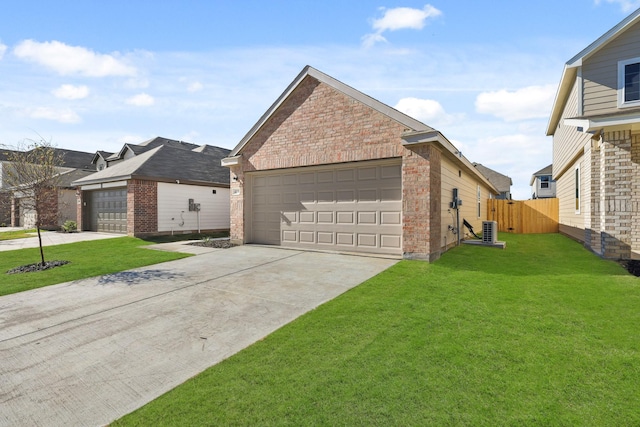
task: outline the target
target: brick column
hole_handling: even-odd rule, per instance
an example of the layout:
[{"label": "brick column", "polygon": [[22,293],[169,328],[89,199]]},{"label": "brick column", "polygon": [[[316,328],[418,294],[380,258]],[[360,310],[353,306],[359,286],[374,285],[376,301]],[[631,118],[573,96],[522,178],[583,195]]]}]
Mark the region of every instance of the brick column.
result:
[{"label": "brick column", "polygon": [[602,229],[601,224],[601,182],[602,168],[604,164],[601,147],[602,142],[593,141],[591,149],[591,164],[590,199],[591,211],[589,228],[585,230],[585,241],[592,251],[598,254],[602,254],[601,237],[601,233]]},{"label": "brick column", "polygon": [[405,150],[403,157],[402,175],[403,199],[403,247],[404,257],[410,259],[421,259],[433,261],[441,255],[440,241],[441,239],[440,232],[441,160],[441,152],[432,144],[426,143],[411,146]]},{"label": "brick column", "polygon": [[631,158],[631,180],[632,184],[631,189],[631,248],[633,251],[640,252],[640,135],[632,135]]},{"label": "brick column", "polygon": [[129,181],[127,188],[127,234],[130,236],[138,236],[151,234],[157,232],[158,228],[157,211],[157,182],[134,179]]},{"label": "brick column", "polygon": [[242,244],[246,242],[244,210],[244,201],[246,196],[245,177],[240,166],[235,166],[230,168],[230,211],[231,215],[230,220],[230,242],[237,244]]},{"label": "brick column", "polygon": [[80,188],[76,188],[76,197],[77,205],[76,203],[77,231],[83,231],[84,223],[83,210],[84,196],[83,192]]},{"label": "brick column", "polygon": [[602,238],[602,253],[605,258],[618,259],[626,259],[630,258],[632,215],[632,185],[631,138],[630,131],[605,132],[604,145],[604,176],[600,176],[604,183],[603,198],[603,209],[601,213],[604,217],[604,232]]}]

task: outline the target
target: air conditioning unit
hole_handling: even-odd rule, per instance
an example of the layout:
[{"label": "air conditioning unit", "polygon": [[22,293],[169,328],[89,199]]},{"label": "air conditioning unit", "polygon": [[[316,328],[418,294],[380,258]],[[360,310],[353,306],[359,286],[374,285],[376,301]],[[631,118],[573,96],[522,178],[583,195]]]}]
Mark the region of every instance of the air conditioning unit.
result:
[{"label": "air conditioning unit", "polygon": [[497,221],[483,221],[482,226],[482,243],[495,244],[497,240]]}]

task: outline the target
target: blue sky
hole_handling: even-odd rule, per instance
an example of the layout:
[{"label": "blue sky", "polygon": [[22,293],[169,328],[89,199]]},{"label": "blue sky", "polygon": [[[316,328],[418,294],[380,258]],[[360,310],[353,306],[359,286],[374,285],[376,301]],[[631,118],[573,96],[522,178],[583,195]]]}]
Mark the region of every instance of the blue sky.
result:
[{"label": "blue sky", "polygon": [[0,13],[0,144],[14,145],[26,138],[45,138],[60,147],[93,152],[97,150],[118,151],[124,143],[138,143],[156,136],[233,148],[306,64],[311,66],[442,131],[468,158],[512,177],[514,198],[530,198],[529,181],[531,174],[551,163],[551,139],[545,136],[546,125],[564,63],[638,7],[640,0],[490,1],[332,1],[166,1],[37,1],[5,2]]}]

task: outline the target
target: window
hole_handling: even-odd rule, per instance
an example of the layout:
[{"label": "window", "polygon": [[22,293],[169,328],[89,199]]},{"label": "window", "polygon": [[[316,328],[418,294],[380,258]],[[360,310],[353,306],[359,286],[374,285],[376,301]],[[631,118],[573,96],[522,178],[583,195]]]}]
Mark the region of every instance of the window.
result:
[{"label": "window", "polygon": [[540,188],[544,188],[547,189],[549,188],[549,184],[550,178],[549,176],[541,176],[540,179]]},{"label": "window", "polygon": [[640,106],[640,58],[634,58],[618,62],[618,107]]},{"label": "window", "polygon": [[578,166],[575,170],[575,210],[576,214],[580,214],[580,169]]}]

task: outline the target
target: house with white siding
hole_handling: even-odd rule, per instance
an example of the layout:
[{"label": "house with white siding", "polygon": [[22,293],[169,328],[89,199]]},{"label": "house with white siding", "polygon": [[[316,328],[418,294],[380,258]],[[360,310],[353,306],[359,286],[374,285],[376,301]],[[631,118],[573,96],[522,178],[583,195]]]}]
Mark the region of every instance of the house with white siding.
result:
[{"label": "house with white siding", "polygon": [[565,64],[547,128],[547,135],[553,136],[553,178],[556,182],[556,191],[560,206],[559,215],[560,231],[582,242],[594,252],[606,258],[619,259],[640,258],[640,132],[640,9],[638,9],[571,59]]},{"label": "house with white siding", "polygon": [[196,232],[225,231],[229,229],[229,171],[220,165],[221,159],[227,156],[230,150],[208,145],[200,146],[186,142],[157,137],[139,144],[125,144],[119,152],[114,154],[99,152],[94,156],[94,162],[102,166],[100,171],[72,183],[78,187],[77,196],[78,226],[79,230],[119,233],[135,236]]}]

